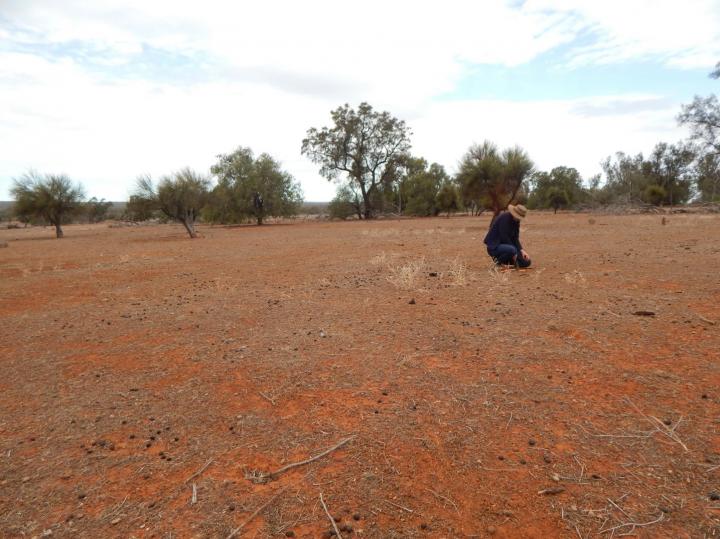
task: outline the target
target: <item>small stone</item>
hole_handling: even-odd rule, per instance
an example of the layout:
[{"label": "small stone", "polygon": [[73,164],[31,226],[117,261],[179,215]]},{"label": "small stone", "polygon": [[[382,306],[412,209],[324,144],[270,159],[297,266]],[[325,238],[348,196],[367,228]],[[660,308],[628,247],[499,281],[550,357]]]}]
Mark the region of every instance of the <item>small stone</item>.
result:
[{"label": "small stone", "polygon": [[416,301],[413,297],[409,302],[410,305],[415,305],[416,303]]},{"label": "small stone", "polygon": [[436,272],[430,272],[429,275],[431,277],[437,277],[438,275],[438,273]]},{"label": "small stone", "polygon": [[24,477],[23,476],[22,481],[23,483],[28,482],[31,478],[28,476]]},{"label": "small stone", "polygon": [[47,529],[43,531],[42,536],[45,537],[52,536],[53,534],[52,530],[48,529]]},{"label": "small stone", "polygon": [[288,537],[295,537],[295,532],[293,530],[289,530],[285,532],[285,536]]},{"label": "small stone", "polygon": [[355,513],[352,518],[356,521],[359,521],[361,519],[361,515],[357,513]]},{"label": "small stone", "polygon": [[117,517],[119,518],[116,518],[111,521],[111,525],[115,525],[118,524],[121,520],[121,518]]},{"label": "small stone", "polygon": [[486,528],[486,531],[489,535],[493,535],[497,532],[497,528],[496,527],[491,525]]},{"label": "small stone", "polygon": [[708,399],[708,395],[706,394],[702,394],[701,398],[704,399]]},{"label": "small stone", "polygon": [[709,495],[709,499],[713,501],[717,501],[720,500],[720,493],[716,492],[711,492]]},{"label": "small stone", "polygon": [[535,446],[536,444],[536,440],[532,439],[529,439],[528,444],[531,446]]},{"label": "small stone", "polygon": [[426,530],[428,527],[429,526],[425,523],[421,523],[420,526],[420,527],[422,530]]},{"label": "small stone", "polygon": [[552,461],[549,455],[544,455],[543,459],[545,463],[551,463]]}]

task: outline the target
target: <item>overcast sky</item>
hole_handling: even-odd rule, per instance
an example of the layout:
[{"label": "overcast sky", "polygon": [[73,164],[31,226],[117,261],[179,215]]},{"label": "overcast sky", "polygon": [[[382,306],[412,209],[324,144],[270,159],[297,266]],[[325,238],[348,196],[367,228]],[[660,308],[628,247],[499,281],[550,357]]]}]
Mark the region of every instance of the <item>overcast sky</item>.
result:
[{"label": "overcast sky", "polygon": [[241,145],[273,155],[303,186],[306,200],[330,200],[336,186],[319,177],[315,166],[299,154],[306,129],[329,125],[331,110],[347,102],[355,107],[363,100],[406,121],[413,131],[413,153],[454,170],[470,144],[489,138],[504,147],[517,144],[526,149],[540,170],[562,165],[576,167],[585,178],[600,171],[600,160],[617,151],[648,152],[657,141],[676,142],[686,135],[674,120],[683,102],[720,90],[720,83],[707,77],[720,58],[720,0],[574,0],[374,1],[278,1],[248,2],[161,0],[0,0],[0,200],[8,199],[12,180],[30,168],[47,173],[64,173],[85,184],[88,195],[125,201],[138,174],[151,173],[155,178],[188,165],[205,173],[218,155]]}]

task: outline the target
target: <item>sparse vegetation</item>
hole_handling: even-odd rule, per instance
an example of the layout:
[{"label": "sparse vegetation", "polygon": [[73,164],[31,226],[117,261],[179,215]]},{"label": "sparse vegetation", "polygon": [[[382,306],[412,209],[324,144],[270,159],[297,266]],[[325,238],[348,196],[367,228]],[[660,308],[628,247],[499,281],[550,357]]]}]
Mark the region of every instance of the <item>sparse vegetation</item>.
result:
[{"label": "sparse vegetation", "polygon": [[34,171],[30,171],[14,182],[11,193],[15,199],[14,213],[23,221],[27,223],[34,218],[43,220],[55,227],[56,237],[61,239],[64,235],[62,226],[72,215],[81,211],[84,197],[84,191],[81,185],[73,183],[66,175],[48,175],[42,176]]},{"label": "sparse vegetation", "polygon": [[138,178],[136,191],[134,195],[136,204],[145,208],[152,208],[158,210],[168,218],[182,223],[191,239],[197,237],[195,223],[202,209],[207,203],[209,196],[209,179],[187,168],[168,176],[162,177],[156,189],[149,175]]}]

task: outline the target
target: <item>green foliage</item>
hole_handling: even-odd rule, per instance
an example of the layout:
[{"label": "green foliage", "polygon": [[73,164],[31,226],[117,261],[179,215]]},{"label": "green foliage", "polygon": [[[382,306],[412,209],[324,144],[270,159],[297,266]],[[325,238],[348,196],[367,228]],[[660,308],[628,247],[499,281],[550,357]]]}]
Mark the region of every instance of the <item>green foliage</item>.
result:
[{"label": "green foliage", "polygon": [[695,183],[701,202],[720,202],[720,154],[708,153],[698,158],[695,170]]},{"label": "green foliage", "polygon": [[436,197],[435,207],[438,213],[445,212],[449,218],[450,213],[453,213],[459,210],[460,204],[460,199],[459,192],[456,185],[450,180],[444,181],[439,190]]},{"label": "green foliage", "polygon": [[85,203],[84,208],[87,218],[90,223],[97,223],[106,219],[109,211],[112,206],[112,202],[106,201],[104,198],[99,200],[94,196]]},{"label": "green foliage", "polygon": [[134,195],[136,203],[157,209],[168,218],[182,223],[191,238],[198,237],[195,228],[195,222],[209,198],[209,180],[188,168],[161,178],[156,190],[149,175],[138,178],[136,191]]},{"label": "green foliage", "polygon": [[73,183],[66,175],[47,175],[43,176],[31,171],[14,181],[11,193],[15,200],[14,211],[21,221],[27,223],[34,219],[41,219],[56,227],[56,238],[63,238],[62,224],[82,209],[82,202],[84,198],[84,191],[81,185]]},{"label": "green foliage", "polygon": [[146,198],[138,195],[131,195],[126,205],[123,218],[135,222],[140,222],[149,220],[157,217],[158,208],[155,200]]},{"label": "green foliage", "polygon": [[463,202],[467,205],[473,204],[479,207],[485,207],[493,210],[494,215],[499,214],[507,205],[515,200],[522,187],[524,181],[532,171],[534,165],[525,152],[520,147],[510,148],[500,152],[495,144],[485,140],[484,144],[472,146],[464,156],[456,179],[460,187],[460,192]]},{"label": "green foliage", "polygon": [[632,203],[643,202],[646,188],[650,185],[660,185],[665,191],[666,195],[662,202],[668,204],[683,204],[690,198],[692,183],[692,165],[695,155],[693,148],[686,144],[671,145],[666,143],[658,143],[649,158],[645,159],[642,153],[632,157],[620,152],[616,154],[615,161],[609,157],[602,163],[607,179],[605,187],[606,195],[610,200]]},{"label": "green foliage", "polygon": [[333,127],[311,128],[302,143],[301,153],[320,166],[320,174],[329,180],[337,180],[343,175],[359,192],[363,203],[362,214],[364,218],[373,218],[378,210],[378,206],[388,199],[388,193],[392,192],[391,186],[398,180],[399,171],[410,147],[409,137],[410,132],[404,122],[393,117],[387,112],[376,112],[368,103],[362,102],[356,111],[346,104],[331,112]]},{"label": "green foliage", "polygon": [[441,188],[450,179],[442,166],[436,163],[428,165],[426,160],[419,158],[411,158],[406,165],[407,175],[401,180],[399,188],[402,214],[420,216],[430,216],[437,215],[440,211],[437,207],[437,198]]},{"label": "green foliage", "polygon": [[643,193],[643,200],[648,203],[658,206],[661,205],[666,198],[667,194],[666,190],[661,186],[656,184],[649,184],[645,189]]},{"label": "green foliage", "polygon": [[210,202],[208,215],[211,220],[224,223],[241,222],[252,217],[260,226],[267,216],[286,217],[296,215],[303,201],[301,187],[290,174],[281,170],[280,164],[267,154],[262,154],[256,158],[250,148],[240,147],[232,153],[219,155],[217,163],[211,167],[211,172],[218,177],[218,184],[213,190]]},{"label": "green foliage", "polygon": [[570,203],[570,197],[564,188],[557,186],[551,186],[547,191],[545,195],[548,207],[553,207],[555,214],[561,208],[566,208]]},{"label": "green foliage", "polygon": [[328,213],[331,218],[345,220],[356,214],[359,220],[362,218],[362,203],[359,194],[346,185],[339,188],[335,196],[328,206]]},{"label": "green foliage", "polygon": [[528,199],[528,206],[532,209],[552,208],[556,211],[561,208],[565,208],[583,201],[587,196],[582,184],[582,180],[579,173],[576,169],[567,167],[555,167],[549,172],[538,172],[532,175],[530,180],[532,191]]},{"label": "green foliage", "polygon": [[720,103],[716,95],[711,95],[707,97],[696,96],[691,104],[682,106],[682,111],[678,117],[679,124],[690,126],[691,140],[699,144],[704,151],[720,154]]}]

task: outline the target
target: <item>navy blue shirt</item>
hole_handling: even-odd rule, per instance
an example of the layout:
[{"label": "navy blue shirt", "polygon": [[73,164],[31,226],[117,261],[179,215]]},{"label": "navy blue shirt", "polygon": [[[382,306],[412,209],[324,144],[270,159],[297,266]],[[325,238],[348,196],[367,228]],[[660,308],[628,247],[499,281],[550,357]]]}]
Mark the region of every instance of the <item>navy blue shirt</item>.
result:
[{"label": "navy blue shirt", "polygon": [[522,248],[519,238],[519,234],[520,224],[510,213],[506,211],[495,218],[483,242],[487,245],[488,250],[493,250],[500,244],[509,244],[515,246],[519,252]]}]

